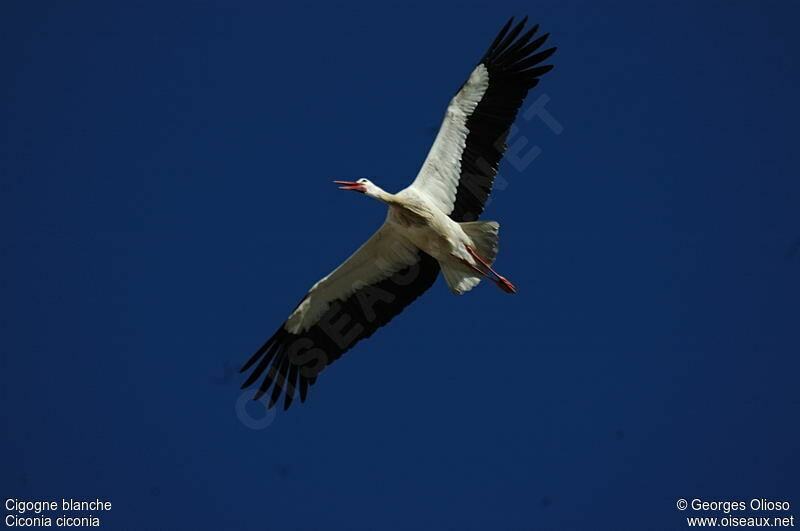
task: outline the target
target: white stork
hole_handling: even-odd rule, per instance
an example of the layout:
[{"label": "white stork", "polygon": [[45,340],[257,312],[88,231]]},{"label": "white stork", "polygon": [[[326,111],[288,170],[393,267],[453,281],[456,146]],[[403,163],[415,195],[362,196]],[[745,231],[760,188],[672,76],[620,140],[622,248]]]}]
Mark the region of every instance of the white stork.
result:
[{"label": "white stork", "polygon": [[459,295],[473,288],[486,277],[507,293],[515,293],[514,285],[492,269],[498,249],[498,222],[476,220],[482,212],[506,146],[507,134],[527,93],[552,66],[540,64],[556,51],[553,47],[537,53],[549,34],[533,39],[537,24],[523,34],[527,17],[512,28],[513,18],[507,22],[464,84],[449,103],[443,123],[422,168],[412,184],[397,194],[388,193],[367,179],[337,182],[341,189],[357,191],[388,205],[388,215],[379,230],[340,266],[313,286],[283,324],[241,369],[242,373],[256,364],[241,388],[249,386],[265,375],[254,398],[258,399],[272,387],[268,408],[274,406],[283,391],[285,410],[290,406],[298,388],[301,402],[305,400],[309,386],[315,384],[318,374],[361,340],[369,337],[398,314],[432,285],[441,268],[450,291]]}]

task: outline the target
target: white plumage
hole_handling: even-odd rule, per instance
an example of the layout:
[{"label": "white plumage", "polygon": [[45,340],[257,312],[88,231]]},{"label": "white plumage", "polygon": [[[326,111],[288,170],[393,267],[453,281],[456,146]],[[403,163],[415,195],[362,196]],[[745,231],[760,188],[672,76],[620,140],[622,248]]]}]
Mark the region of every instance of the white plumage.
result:
[{"label": "white plumage", "polygon": [[336,181],[344,189],[358,191],[388,205],[387,218],[377,232],[340,266],[313,286],[283,324],[243,367],[242,372],[256,365],[242,387],[249,386],[266,373],[255,398],[272,389],[269,405],[273,406],[283,391],[285,408],[289,407],[298,389],[302,402],[321,371],[359,341],[370,336],[431,286],[441,269],[450,291],[459,295],[472,289],[486,277],[507,293],[515,293],[514,285],[491,268],[497,256],[499,223],[477,220],[487,199],[503,153],[508,132],[527,93],[552,66],[540,64],[555,51],[555,47],[534,54],[546,40],[547,34],[532,40],[538,25],[522,34],[527,18],[512,28],[513,18],[505,25],[475,69],[450,102],[434,144],[412,184],[396,194],[388,193],[367,179]]},{"label": "white plumage", "polygon": [[475,109],[488,88],[489,79],[486,67],[480,63],[473,71],[465,84],[449,103],[445,116],[433,145],[417,177],[410,186],[422,196],[424,196],[442,212],[448,215],[452,212],[461,172],[461,156],[465,147],[468,131],[466,121]]}]

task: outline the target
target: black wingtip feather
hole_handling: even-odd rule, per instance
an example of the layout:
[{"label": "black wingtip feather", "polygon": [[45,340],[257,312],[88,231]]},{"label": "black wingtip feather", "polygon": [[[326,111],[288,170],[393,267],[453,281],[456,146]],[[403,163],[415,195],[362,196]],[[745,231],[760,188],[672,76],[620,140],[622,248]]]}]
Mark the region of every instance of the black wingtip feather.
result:
[{"label": "black wingtip feather", "polygon": [[287,380],[285,383],[286,388],[285,391],[285,398],[283,407],[284,411],[288,409],[292,402],[296,393],[297,374],[298,370],[298,365],[294,363],[291,363],[289,371]]},{"label": "black wingtip feather", "polygon": [[261,356],[267,349],[275,340],[277,333],[276,333],[262,345],[240,369],[240,373],[244,372],[258,360]]},{"label": "black wingtip feather", "polygon": [[259,388],[254,397],[255,400],[257,400],[267,393],[278,372],[278,365],[277,367],[278,360],[276,363],[271,366]]},{"label": "black wingtip feather", "polygon": [[544,65],[524,71],[531,74],[530,75],[537,78],[536,80],[537,82],[539,81],[538,77],[539,77],[551,71],[554,67],[554,65]]},{"label": "black wingtip feather", "polygon": [[503,38],[513,23],[514,17],[512,16],[506,23],[502,28],[498,34],[495,39],[489,47],[487,54],[492,52]]},{"label": "black wingtip feather", "polygon": [[548,49],[529,57],[526,59],[517,63],[517,67],[524,71],[528,67],[537,65],[547,59],[555,53],[556,49],[555,47]]},{"label": "black wingtip feather", "polygon": [[308,379],[301,375],[299,379],[300,388],[299,392],[300,396],[300,403],[304,403],[306,399],[309,383],[309,379]]},{"label": "black wingtip feather", "polygon": [[499,63],[505,65],[508,61],[512,61],[521,57],[526,57],[541,47],[550,35],[549,32],[528,43],[522,47],[514,51],[509,50],[496,60]]},{"label": "black wingtip feather", "polygon": [[289,360],[288,356],[285,356],[281,364],[278,376],[274,381],[268,407],[271,408],[276,404],[280,396],[281,392],[289,389],[286,385],[286,376],[289,365]]},{"label": "black wingtip feather", "polygon": [[[496,62],[503,65],[509,56],[510,57],[517,53],[522,54],[526,54],[522,50],[524,46],[526,50],[530,46],[529,42],[539,28],[539,24],[537,24],[516,40],[513,44],[506,49],[497,57]],[[534,46],[532,50],[537,49]],[[538,40],[533,42],[540,41]]]},{"label": "black wingtip feather", "polygon": [[[480,62],[488,68],[491,76],[492,69],[502,73],[520,72],[552,55],[555,49],[551,48],[545,56],[543,52],[534,56],[529,55],[535,51],[546,41],[550,34],[545,34],[528,43],[540,26],[537,24],[520,37],[516,38],[523,29],[526,18],[501,39],[499,34],[497,40],[501,40],[498,44],[491,46]],[[522,67],[523,64],[528,66]]]},{"label": "black wingtip feather", "polygon": [[515,26],[497,46],[497,50],[503,50],[507,48],[522,31],[527,20],[527,15],[522,21]]},{"label": "black wingtip feather", "polygon": [[251,374],[245,381],[242,386],[243,389],[255,382],[263,373],[272,360],[277,354],[281,347],[279,343],[276,342],[271,344],[269,350],[265,352],[260,350],[260,353],[264,356]]}]

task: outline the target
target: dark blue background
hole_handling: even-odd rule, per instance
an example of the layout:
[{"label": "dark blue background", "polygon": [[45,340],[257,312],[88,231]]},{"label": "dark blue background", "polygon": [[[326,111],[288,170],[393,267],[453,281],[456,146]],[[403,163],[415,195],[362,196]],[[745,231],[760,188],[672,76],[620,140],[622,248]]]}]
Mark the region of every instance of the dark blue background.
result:
[{"label": "dark blue background", "polygon": [[[102,521],[110,529],[684,529],[675,499],[785,499],[800,507],[798,436],[800,321],[800,165],[798,158],[797,2],[489,2],[361,7],[215,2],[16,2],[0,7],[0,53],[3,65],[0,218],[2,225],[2,497],[108,499],[115,505]],[[555,66],[526,102],[548,95],[547,108],[564,129],[558,136],[540,119],[520,120],[515,138],[542,152],[523,172],[507,161],[485,218],[502,222],[499,267],[520,289],[513,298],[485,283],[461,299],[450,295],[441,279],[420,301],[325,372],[305,404],[274,416],[241,401],[237,368],[287,315],[308,287],[349,255],[383,221],[382,205],[335,189],[330,180],[368,176],[392,192],[411,182],[436,132],[445,106],[509,15],[527,13],[552,34]]]}]

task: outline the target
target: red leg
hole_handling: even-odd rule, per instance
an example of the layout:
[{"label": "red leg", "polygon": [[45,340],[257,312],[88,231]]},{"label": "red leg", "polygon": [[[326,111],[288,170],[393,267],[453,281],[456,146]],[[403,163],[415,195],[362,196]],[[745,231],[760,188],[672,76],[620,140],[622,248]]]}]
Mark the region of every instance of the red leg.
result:
[{"label": "red leg", "polygon": [[498,278],[494,279],[490,277],[484,272],[480,271],[480,269],[471,264],[472,267],[494,282],[501,289],[507,293],[516,293],[516,288],[510,281],[493,270],[491,266],[482,258],[477,253],[471,246],[465,246],[470,255],[485,267]]}]

